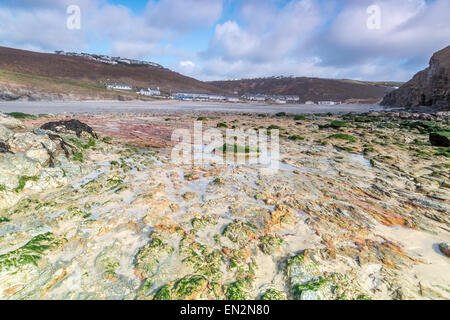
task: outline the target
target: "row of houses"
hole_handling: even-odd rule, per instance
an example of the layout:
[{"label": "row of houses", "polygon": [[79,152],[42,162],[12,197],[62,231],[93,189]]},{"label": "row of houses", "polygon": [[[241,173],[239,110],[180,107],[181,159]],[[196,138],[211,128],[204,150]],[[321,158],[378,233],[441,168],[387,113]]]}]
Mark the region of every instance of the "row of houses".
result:
[{"label": "row of houses", "polygon": [[244,94],[243,96],[242,94],[242,99],[247,101],[266,102],[266,101],[273,102],[280,104],[291,103],[299,103],[300,99],[299,96],[293,95],[277,95],[255,94]]},{"label": "row of houses", "polygon": [[178,92],[174,92],[171,94],[171,98],[174,99],[188,101],[223,101],[234,102],[238,102],[241,100],[237,97],[231,97],[220,95],[214,94],[198,93]]},{"label": "row of houses", "polygon": [[54,53],[60,55],[71,56],[82,57],[90,60],[99,62],[107,64],[115,65],[120,63],[130,65],[146,65],[159,68],[162,68],[162,66],[156,63],[147,61],[117,57],[108,56],[104,55],[99,55],[84,53],[66,52],[59,50]]},{"label": "row of houses", "polygon": [[[218,101],[239,102],[243,101],[264,102],[270,102],[278,104],[295,103],[300,103],[300,99],[299,96],[289,95],[290,96],[282,95],[275,95],[253,94],[245,94],[240,97],[236,97],[213,94],[184,92],[172,92],[168,97],[172,99],[187,101]],[[142,88],[135,92],[143,96],[161,96],[161,92],[158,86],[157,88]],[[114,90],[121,90],[132,91],[133,87],[129,85],[113,83],[113,84],[106,84],[107,89]],[[342,104],[339,102],[329,100],[327,101],[318,101],[317,103],[313,101],[306,101],[305,105],[333,105]]]},{"label": "row of houses", "polygon": [[153,88],[139,89],[141,90],[137,92],[138,95],[149,96],[160,96],[161,94],[159,87],[157,88]]}]

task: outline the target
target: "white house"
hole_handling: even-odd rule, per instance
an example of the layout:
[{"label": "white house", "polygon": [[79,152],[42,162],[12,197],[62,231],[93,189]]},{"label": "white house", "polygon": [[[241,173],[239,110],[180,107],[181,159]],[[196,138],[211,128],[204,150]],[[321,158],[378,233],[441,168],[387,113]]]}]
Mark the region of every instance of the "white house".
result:
[{"label": "white house", "polygon": [[142,89],[136,93],[140,95],[151,96],[157,96],[161,95],[159,88],[154,89],[150,88],[146,88],[148,89]]},{"label": "white house", "polygon": [[321,105],[336,105],[337,103],[338,102],[330,101],[319,101],[318,104]]},{"label": "white house", "polygon": [[313,105],[316,104],[312,101],[306,101],[305,104],[308,105]]},{"label": "white house", "polygon": [[132,86],[127,85],[115,84],[109,84],[108,86],[107,84],[107,89],[120,90],[132,90]]}]

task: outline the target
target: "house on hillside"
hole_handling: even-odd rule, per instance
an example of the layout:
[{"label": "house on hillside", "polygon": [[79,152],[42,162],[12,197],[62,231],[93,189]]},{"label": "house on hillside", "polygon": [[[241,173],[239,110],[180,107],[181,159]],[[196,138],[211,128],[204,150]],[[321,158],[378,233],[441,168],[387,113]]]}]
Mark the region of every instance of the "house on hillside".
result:
[{"label": "house on hillside", "polygon": [[106,86],[108,88],[106,89],[119,90],[132,90],[132,86],[120,84],[110,84]]},{"label": "house on hillside", "polygon": [[137,94],[147,96],[157,96],[161,95],[159,88],[154,89],[152,88],[148,88],[146,89],[141,89],[141,90],[137,92]]}]

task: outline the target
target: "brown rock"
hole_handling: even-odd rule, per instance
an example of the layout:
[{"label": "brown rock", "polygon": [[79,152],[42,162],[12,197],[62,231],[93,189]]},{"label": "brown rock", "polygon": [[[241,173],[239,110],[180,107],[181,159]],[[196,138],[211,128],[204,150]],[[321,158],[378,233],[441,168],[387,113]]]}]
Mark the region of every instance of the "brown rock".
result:
[{"label": "brown rock", "polygon": [[440,251],[446,256],[450,258],[450,248],[448,244],[444,243],[440,243],[439,246]]},{"label": "brown rock", "polygon": [[435,53],[430,60],[429,67],[422,71],[416,74],[413,78],[398,89],[387,94],[380,105],[398,107],[437,106],[442,106],[450,108],[450,83],[448,80],[450,76],[450,46],[449,46]]}]

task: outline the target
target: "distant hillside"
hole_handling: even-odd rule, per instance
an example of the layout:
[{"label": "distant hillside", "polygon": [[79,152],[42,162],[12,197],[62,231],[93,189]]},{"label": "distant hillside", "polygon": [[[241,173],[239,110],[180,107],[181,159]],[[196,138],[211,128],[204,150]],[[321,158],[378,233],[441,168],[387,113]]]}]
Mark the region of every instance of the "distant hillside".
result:
[{"label": "distant hillside", "polygon": [[[85,58],[33,52],[15,49],[0,47],[0,99],[13,100],[18,98],[33,99],[116,99],[119,93],[105,89],[104,84],[113,82],[126,84],[138,87],[160,87],[162,92],[173,90],[209,93],[222,93],[222,90],[215,87],[211,84],[199,81],[164,68],[138,65],[127,65],[123,64],[111,65],[89,60]],[[121,98],[129,98],[135,96],[135,93],[127,92],[120,92]]]},{"label": "distant hillside", "polygon": [[379,102],[387,92],[394,90],[393,86],[399,86],[399,83],[391,82],[366,82],[351,80],[339,80],[301,77],[291,78],[270,78],[263,78],[225,81],[214,81],[209,83],[231,93],[245,94],[243,93],[277,95],[298,95],[301,101],[321,101],[328,100],[354,103],[358,102],[375,103]]},{"label": "distant hillside", "polygon": [[447,47],[435,53],[431,58],[429,63],[429,67],[424,70],[417,73],[413,78],[398,89],[386,95],[381,104],[386,106],[401,107],[434,106],[439,107],[443,107],[447,110],[450,110],[450,46]]}]

